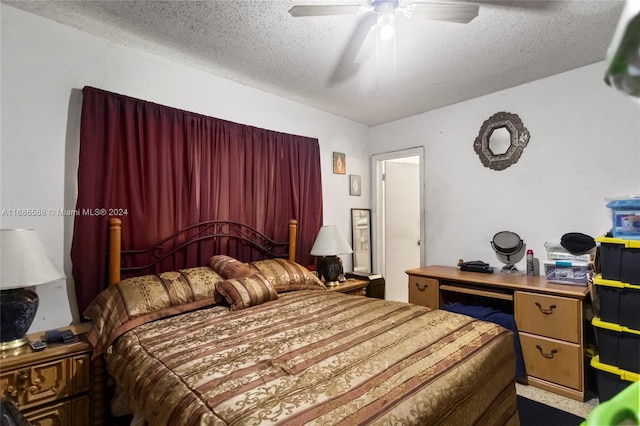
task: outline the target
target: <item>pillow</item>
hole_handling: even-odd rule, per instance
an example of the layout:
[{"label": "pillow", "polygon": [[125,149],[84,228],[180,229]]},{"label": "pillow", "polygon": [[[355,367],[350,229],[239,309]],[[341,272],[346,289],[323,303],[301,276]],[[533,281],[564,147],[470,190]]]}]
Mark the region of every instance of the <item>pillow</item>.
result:
[{"label": "pillow", "polygon": [[248,263],[248,266],[256,273],[260,273],[267,277],[275,290],[279,293],[298,290],[326,290],[325,285],[313,274],[308,269],[301,265],[285,259],[268,259]]},{"label": "pillow", "polygon": [[232,257],[224,255],[213,255],[209,262],[209,267],[219,274],[225,279],[247,277],[253,274],[253,271],[244,263]]},{"label": "pillow", "polygon": [[225,298],[230,305],[230,310],[235,311],[258,305],[268,301],[277,299],[278,295],[267,278],[260,274],[223,281],[217,284],[217,289]]},{"label": "pillow", "polygon": [[94,357],[102,353],[123,333],[139,325],[158,319],[216,304],[223,300],[216,291],[216,283],[223,281],[221,276],[208,267],[199,267],[173,272],[166,272],[159,275],[149,275],[125,279],[102,291],[82,314],[93,323],[87,334],[87,338],[94,348]]}]

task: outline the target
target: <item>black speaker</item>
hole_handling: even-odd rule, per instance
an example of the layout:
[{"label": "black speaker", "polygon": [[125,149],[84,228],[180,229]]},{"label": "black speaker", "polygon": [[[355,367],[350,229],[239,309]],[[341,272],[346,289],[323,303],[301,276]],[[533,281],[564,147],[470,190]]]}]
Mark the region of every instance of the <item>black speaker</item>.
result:
[{"label": "black speaker", "polygon": [[380,274],[376,274],[364,272],[353,271],[345,274],[346,278],[351,278],[369,281],[366,291],[366,296],[369,297],[383,299],[385,298],[385,280]]}]

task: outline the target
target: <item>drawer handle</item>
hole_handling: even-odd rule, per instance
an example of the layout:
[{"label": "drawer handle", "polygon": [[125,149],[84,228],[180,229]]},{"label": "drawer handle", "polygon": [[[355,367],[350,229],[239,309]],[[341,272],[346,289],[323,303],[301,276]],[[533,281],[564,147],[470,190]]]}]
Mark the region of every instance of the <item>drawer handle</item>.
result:
[{"label": "drawer handle", "polygon": [[558,352],[557,349],[552,349],[550,353],[544,353],[542,348],[540,345],[536,345],[536,347],[540,352],[543,357],[551,359],[555,357],[553,356]]},{"label": "drawer handle", "polygon": [[17,398],[18,394],[18,389],[11,385],[6,388],[6,393],[11,397],[14,399]]},{"label": "drawer handle", "polygon": [[28,387],[28,381],[29,377],[28,370],[24,369],[25,370],[20,370],[18,371],[17,382],[17,390],[19,394],[23,394],[26,390]]},{"label": "drawer handle", "polygon": [[541,313],[546,314],[552,314],[554,309],[558,306],[555,305],[550,305],[549,309],[543,309],[540,303],[539,302],[535,302],[535,304],[539,309]]},{"label": "drawer handle", "polygon": [[415,284],[419,291],[424,291],[428,288],[428,284],[425,283],[421,289],[420,284],[421,283],[417,282]]}]

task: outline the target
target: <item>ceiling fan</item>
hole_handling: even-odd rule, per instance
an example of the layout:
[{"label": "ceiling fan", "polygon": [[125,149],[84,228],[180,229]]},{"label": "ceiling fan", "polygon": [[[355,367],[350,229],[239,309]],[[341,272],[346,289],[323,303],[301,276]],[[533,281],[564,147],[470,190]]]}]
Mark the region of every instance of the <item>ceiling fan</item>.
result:
[{"label": "ceiling fan", "polygon": [[397,13],[402,13],[405,17],[462,23],[468,23],[478,15],[479,4],[418,2],[411,3],[403,7],[398,0],[367,0],[367,6],[359,5],[295,5],[288,12],[294,17],[324,16],[339,15],[351,15],[374,14],[378,16],[372,27],[378,29],[379,37],[383,40],[391,40],[394,36],[394,26]]},{"label": "ceiling fan", "polygon": [[[341,64],[335,72],[331,79],[334,83],[347,79],[358,70],[348,64],[362,64],[370,55],[375,45],[378,50],[381,43],[392,41],[393,55],[395,59],[395,33],[396,17],[403,19],[412,18],[460,23],[468,23],[478,16],[479,4],[455,3],[440,3],[418,0],[405,5],[398,0],[365,0],[366,5],[359,4],[351,5],[295,5],[288,11],[292,17],[309,17],[343,15],[359,15],[363,16],[342,56]],[[378,37],[372,37],[371,34],[377,33]]]}]

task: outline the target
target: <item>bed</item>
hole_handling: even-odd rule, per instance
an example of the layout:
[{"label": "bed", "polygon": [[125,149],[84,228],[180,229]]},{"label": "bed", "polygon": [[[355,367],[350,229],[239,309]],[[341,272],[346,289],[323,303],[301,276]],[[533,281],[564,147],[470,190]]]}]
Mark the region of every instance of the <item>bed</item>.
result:
[{"label": "bed", "polygon": [[93,322],[89,335],[96,356],[103,356],[117,391],[111,407],[114,414],[131,413],[135,425],[240,425],[287,424],[344,425],[377,424],[396,425],[469,424],[518,425],[515,385],[515,359],[512,333],[503,327],[458,314],[409,304],[330,292],[308,269],[284,256],[248,262],[214,253],[207,265],[116,280],[84,312]]}]

